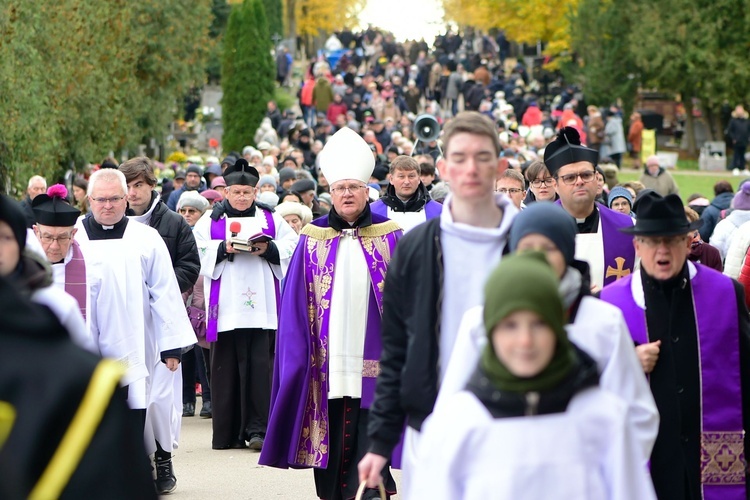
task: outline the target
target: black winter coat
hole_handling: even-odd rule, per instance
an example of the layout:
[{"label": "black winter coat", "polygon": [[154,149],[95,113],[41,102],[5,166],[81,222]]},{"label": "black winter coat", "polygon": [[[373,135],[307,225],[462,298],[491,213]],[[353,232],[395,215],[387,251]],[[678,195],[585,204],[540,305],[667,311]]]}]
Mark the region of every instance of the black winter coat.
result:
[{"label": "black winter coat", "polygon": [[198,279],[200,268],[200,259],[196,242],[191,229],[182,216],[170,210],[163,201],[159,201],[152,214],[149,225],[157,230],[167,246],[180,289],[181,294],[190,289]]}]

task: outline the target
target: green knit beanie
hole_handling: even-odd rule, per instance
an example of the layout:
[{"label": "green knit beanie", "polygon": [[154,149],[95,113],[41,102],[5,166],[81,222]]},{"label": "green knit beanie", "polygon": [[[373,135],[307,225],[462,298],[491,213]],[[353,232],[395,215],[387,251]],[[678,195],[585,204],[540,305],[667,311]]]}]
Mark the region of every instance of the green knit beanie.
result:
[{"label": "green knit beanie", "polygon": [[[541,252],[527,252],[504,258],[491,274],[485,286],[484,325],[489,341],[482,355],[481,365],[491,382],[499,389],[515,392],[543,391],[553,389],[566,377],[575,364],[575,356],[565,330],[565,315],[563,303],[558,289],[559,280]],[[555,353],[550,363],[542,372],[531,378],[521,378],[513,375],[498,358],[492,344],[492,331],[500,321],[516,311],[530,311],[538,314],[556,335],[556,346]]]}]

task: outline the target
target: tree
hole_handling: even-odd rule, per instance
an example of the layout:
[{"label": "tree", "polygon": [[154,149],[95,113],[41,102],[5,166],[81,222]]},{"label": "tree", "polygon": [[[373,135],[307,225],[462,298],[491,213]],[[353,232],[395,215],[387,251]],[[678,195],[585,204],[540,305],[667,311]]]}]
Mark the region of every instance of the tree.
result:
[{"label": "tree", "polygon": [[223,38],[231,8],[226,0],[212,0],[212,20],[209,29],[209,37],[211,41],[210,45],[206,68],[207,78],[209,82],[220,83],[221,75],[221,59],[223,51]]},{"label": "tree", "polygon": [[0,113],[4,124],[0,132],[0,172],[5,180],[19,189],[31,174],[39,173],[53,179],[70,166],[100,161],[109,151],[127,148],[132,151],[146,137],[163,138],[187,89],[202,81],[208,22],[208,0],[148,0],[140,2],[113,0],[103,3],[96,0],[58,0],[54,6],[29,0],[16,0],[0,5]]},{"label": "tree", "polygon": [[634,62],[628,37],[633,21],[629,7],[630,3],[623,0],[581,0],[576,15],[571,18],[571,47],[575,54],[575,61],[568,66],[566,73],[571,79],[580,83],[585,92],[587,102],[599,105],[607,105],[621,98],[626,110],[631,110],[634,104],[640,75],[639,70]]},{"label": "tree", "polygon": [[345,26],[355,24],[359,13],[365,5],[365,0],[296,0],[293,2],[296,23],[298,34],[316,36],[321,34],[329,34]]},{"label": "tree", "polygon": [[263,0],[262,2],[264,7],[267,20],[267,29],[270,36],[279,35],[277,36],[284,37],[284,30],[282,18],[282,7],[281,0]]},{"label": "tree", "polygon": [[265,114],[267,102],[273,98],[275,73],[273,60],[270,53],[271,43],[269,39],[262,0],[244,0],[243,4],[234,6],[230,15],[224,40],[224,52],[222,62],[222,83],[223,95],[222,99],[223,145],[224,150],[238,150],[253,142],[254,133]]},{"label": "tree", "polygon": [[493,28],[503,28],[508,39],[517,43],[536,44],[539,40],[546,43],[545,53],[554,56],[567,55],[570,47],[570,37],[569,22],[580,0],[562,0],[555,2],[544,0],[443,0],[446,18],[464,26],[472,26],[487,31]]},{"label": "tree", "polygon": [[719,0],[712,2],[694,2],[690,0],[664,0],[657,2],[634,0],[630,5],[637,23],[633,23],[629,41],[635,62],[643,70],[645,83],[660,90],[674,92],[682,96],[688,118],[686,134],[688,141],[688,150],[694,154],[697,150],[693,129],[693,98],[700,99],[703,111],[709,114],[718,114],[723,101],[742,102],[746,99],[750,90],[750,67],[746,64],[747,54],[747,38],[745,31],[750,16],[743,0]]}]

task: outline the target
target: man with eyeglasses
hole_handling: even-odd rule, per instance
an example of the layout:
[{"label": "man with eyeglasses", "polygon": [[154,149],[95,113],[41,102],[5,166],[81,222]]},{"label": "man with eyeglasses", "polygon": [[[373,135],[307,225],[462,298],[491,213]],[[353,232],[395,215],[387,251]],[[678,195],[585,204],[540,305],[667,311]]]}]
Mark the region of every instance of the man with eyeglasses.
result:
[{"label": "man with eyeglasses", "polygon": [[185,308],[167,247],[156,229],[131,220],[126,216],[128,187],[123,173],[114,169],[102,169],[92,174],[88,189],[91,212],[77,222],[75,237],[86,257],[87,273],[90,268],[96,281],[91,284],[90,333],[102,356],[113,358],[127,367],[123,381],[128,389],[128,403],[139,415],[144,426],[144,435],[147,452],[155,455],[156,476],[155,486],[160,494],[170,492],[177,488],[170,454],[176,441],[172,419],[179,418],[178,409],[174,403],[174,372],[178,370],[181,358],[181,349],[193,345],[196,341]]},{"label": "man with eyeglasses", "polygon": [[[195,225],[194,232],[200,255],[207,315],[206,341],[211,343],[212,425],[212,448],[218,450],[248,448],[258,451],[263,448],[268,423],[271,383],[271,361],[279,314],[279,282],[284,278],[298,240],[297,234],[272,208],[257,201],[259,173],[246,159],[240,158],[223,172],[227,186],[225,200],[216,203]],[[234,245],[239,239],[246,243],[242,250]]]},{"label": "man with eyeglasses", "polygon": [[523,201],[526,195],[525,182],[521,173],[513,169],[507,169],[501,174],[499,176],[496,182],[496,187],[495,192],[507,195],[518,209],[521,210],[525,208]]},{"label": "man with eyeglasses", "polygon": [[743,287],[734,280],[706,266],[688,260],[692,242],[691,233],[703,225],[701,219],[689,223],[678,195],[671,194],[664,197],[652,191],[643,195],[636,206],[636,226],[620,229],[623,233],[635,236],[633,246],[641,261],[639,271],[603,289],[600,298],[619,307],[623,312],[643,368],[646,373],[660,414],[659,430],[650,460],[650,469],[658,499],[681,499],[714,498],[744,500],[746,496],[746,466],[742,457],[749,443],[746,431],[750,430],[750,318],[745,304]]},{"label": "man with eyeglasses", "polygon": [[442,209],[442,205],[432,200],[427,189],[420,179],[421,172],[419,163],[413,157],[401,155],[394,158],[389,167],[389,183],[386,189],[386,194],[370,206],[373,213],[386,217],[398,223],[405,233],[417,225],[438,216]]},{"label": "man with eyeglasses", "polygon": [[[367,183],[375,167],[375,161],[367,143],[353,129],[341,128],[328,142],[319,156],[321,170],[331,185],[332,208],[329,213],[304,227],[286,279],[278,339],[268,436],[259,461],[261,465],[283,468],[313,468],[317,497],[330,500],[354,497],[359,484],[357,464],[367,450],[366,430],[374,394],[375,380],[380,370],[381,326],[384,281],[391,257],[402,232],[397,223],[370,211]],[[395,494],[395,482],[384,463],[381,469],[387,494]],[[377,488],[365,492],[363,499],[379,498]]]},{"label": "man with eyeglasses", "polygon": [[[83,346],[95,352],[94,344],[88,334],[88,311],[90,307],[90,286],[91,280],[87,278],[87,268],[85,259],[78,243],[73,239],[77,231],[75,224],[81,212],[66,201],[67,189],[59,184],[51,187],[48,194],[44,193],[35,197],[32,204],[36,222],[33,227],[34,233],[40,242],[52,270],[53,285],[74,298],[79,314],[75,314],[71,311],[65,311],[65,317],[76,317],[75,322],[83,327],[82,335],[74,339],[79,342],[83,338]],[[67,325],[72,334],[77,333],[71,325]],[[66,301],[59,301],[58,307],[68,303]]]},{"label": "man with eyeglasses", "polygon": [[633,219],[596,202],[597,191],[596,172],[595,167],[598,162],[598,152],[582,145],[577,131],[571,127],[564,127],[553,142],[545,149],[544,162],[551,175],[557,180],[555,190],[559,196],[558,202],[576,221],[578,232],[576,239],[576,259],[586,261],[590,267],[592,288],[595,292],[632,272],[635,264],[635,253],[629,238],[617,229],[633,226]]}]

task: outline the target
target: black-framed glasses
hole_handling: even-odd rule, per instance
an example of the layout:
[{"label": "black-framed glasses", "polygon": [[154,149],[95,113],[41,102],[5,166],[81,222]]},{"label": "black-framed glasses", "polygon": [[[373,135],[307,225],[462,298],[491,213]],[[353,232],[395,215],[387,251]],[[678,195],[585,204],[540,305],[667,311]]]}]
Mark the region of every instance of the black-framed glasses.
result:
[{"label": "black-framed glasses", "polygon": [[588,183],[594,180],[596,171],[587,171],[563,175],[557,177],[564,183],[562,184],[571,185],[575,184],[577,178],[580,177],[582,182]]},{"label": "black-framed glasses", "polygon": [[533,187],[538,188],[542,186],[543,185],[547,186],[551,186],[554,185],[554,178],[552,177],[547,177],[549,178],[539,179],[535,179],[530,182],[530,183]]}]

